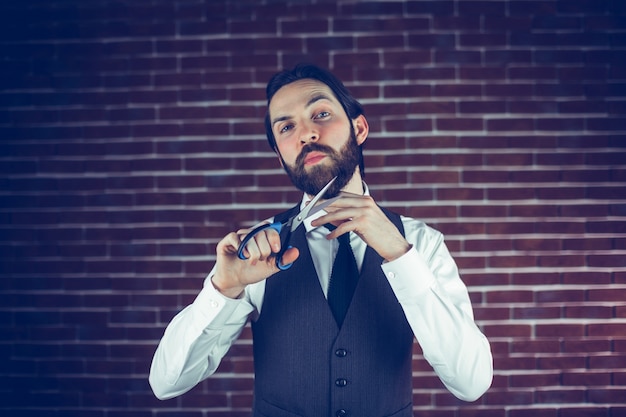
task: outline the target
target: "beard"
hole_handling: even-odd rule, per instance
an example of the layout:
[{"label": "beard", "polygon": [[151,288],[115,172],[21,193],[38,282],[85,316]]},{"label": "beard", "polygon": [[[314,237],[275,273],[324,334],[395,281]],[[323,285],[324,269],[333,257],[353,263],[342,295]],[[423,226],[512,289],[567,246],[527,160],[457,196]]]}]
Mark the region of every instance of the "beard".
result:
[{"label": "beard", "polygon": [[[328,199],[337,196],[353,177],[356,168],[359,164],[361,159],[361,149],[357,142],[354,131],[352,129],[350,137],[346,144],[341,148],[339,152],[328,146],[315,142],[305,145],[295,161],[295,165],[289,166],[283,159],[283,164],[285,171],[296,188],[311,196],[315,195],[334,177],[338,177],[326,192],[323,198]],[[307,169],[304,164],[307,154],[314,151],[323,152],[330,161],[330,164],[326,163],[317,164]]]}]

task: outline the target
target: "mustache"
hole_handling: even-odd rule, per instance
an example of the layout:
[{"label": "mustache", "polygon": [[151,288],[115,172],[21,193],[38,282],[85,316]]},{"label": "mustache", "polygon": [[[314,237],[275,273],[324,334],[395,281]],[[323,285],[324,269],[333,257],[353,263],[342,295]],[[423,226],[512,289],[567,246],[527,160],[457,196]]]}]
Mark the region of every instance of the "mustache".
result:
[{"label": "mustache", "polygon": [[316,143],[311,143],[306,145],[305,145],[296,159],[296,165],[299,166],[303,165],[306,157],[309,153],[314,152],[319,152],[324,153],[333,157],[335,153],[334,149],[328,146]]}]

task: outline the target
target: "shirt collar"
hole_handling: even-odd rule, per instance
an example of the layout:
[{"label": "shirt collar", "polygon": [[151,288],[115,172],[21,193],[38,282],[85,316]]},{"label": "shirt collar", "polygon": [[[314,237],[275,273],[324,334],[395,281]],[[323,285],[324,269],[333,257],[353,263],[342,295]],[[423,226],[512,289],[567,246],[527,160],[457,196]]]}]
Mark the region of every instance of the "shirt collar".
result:
[{"label": "shirt collar", "polygon": [[[311,225],[312,221],[328,213],[324,210],[320,210],[307,218],[303,221],[307,233],[315,229],[317,229]],[[300,206],[300,211],[304,208],[309,201],[311,201],[312,197],[305,193],[304,194]],[[364,190],[363,195],[370,196],[369,189],[366,183],[362,180],[363,190]]]}]

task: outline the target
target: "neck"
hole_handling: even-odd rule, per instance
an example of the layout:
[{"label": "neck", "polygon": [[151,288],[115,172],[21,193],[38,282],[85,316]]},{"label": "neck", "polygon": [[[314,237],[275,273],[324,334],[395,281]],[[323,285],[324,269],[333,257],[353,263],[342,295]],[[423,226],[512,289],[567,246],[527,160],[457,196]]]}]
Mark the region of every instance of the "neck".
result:
[{"label": "neck", "polygon": [[364,191],[363,187],[362,178],[359,171],[359,168],[357,167],[351,179],[348,183],[342,190],[342,191],[350,193],[359,195],[363,195]]}]

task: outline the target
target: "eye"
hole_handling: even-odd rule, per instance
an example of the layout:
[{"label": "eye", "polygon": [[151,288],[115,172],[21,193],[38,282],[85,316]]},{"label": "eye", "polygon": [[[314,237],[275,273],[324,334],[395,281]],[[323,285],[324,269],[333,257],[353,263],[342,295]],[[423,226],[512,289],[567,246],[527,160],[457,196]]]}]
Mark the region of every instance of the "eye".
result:
[{"label": "eye", "polygon": [[281,133],[282,134],[287,132],[293,128],[293,125],[291,124],[286,124],[279,129],[279,133]]},{"label": "eye", "polygon": [[324,119],[330,117],[331,113],[327,111],[323,111],[315,115],[314,119]]}]

